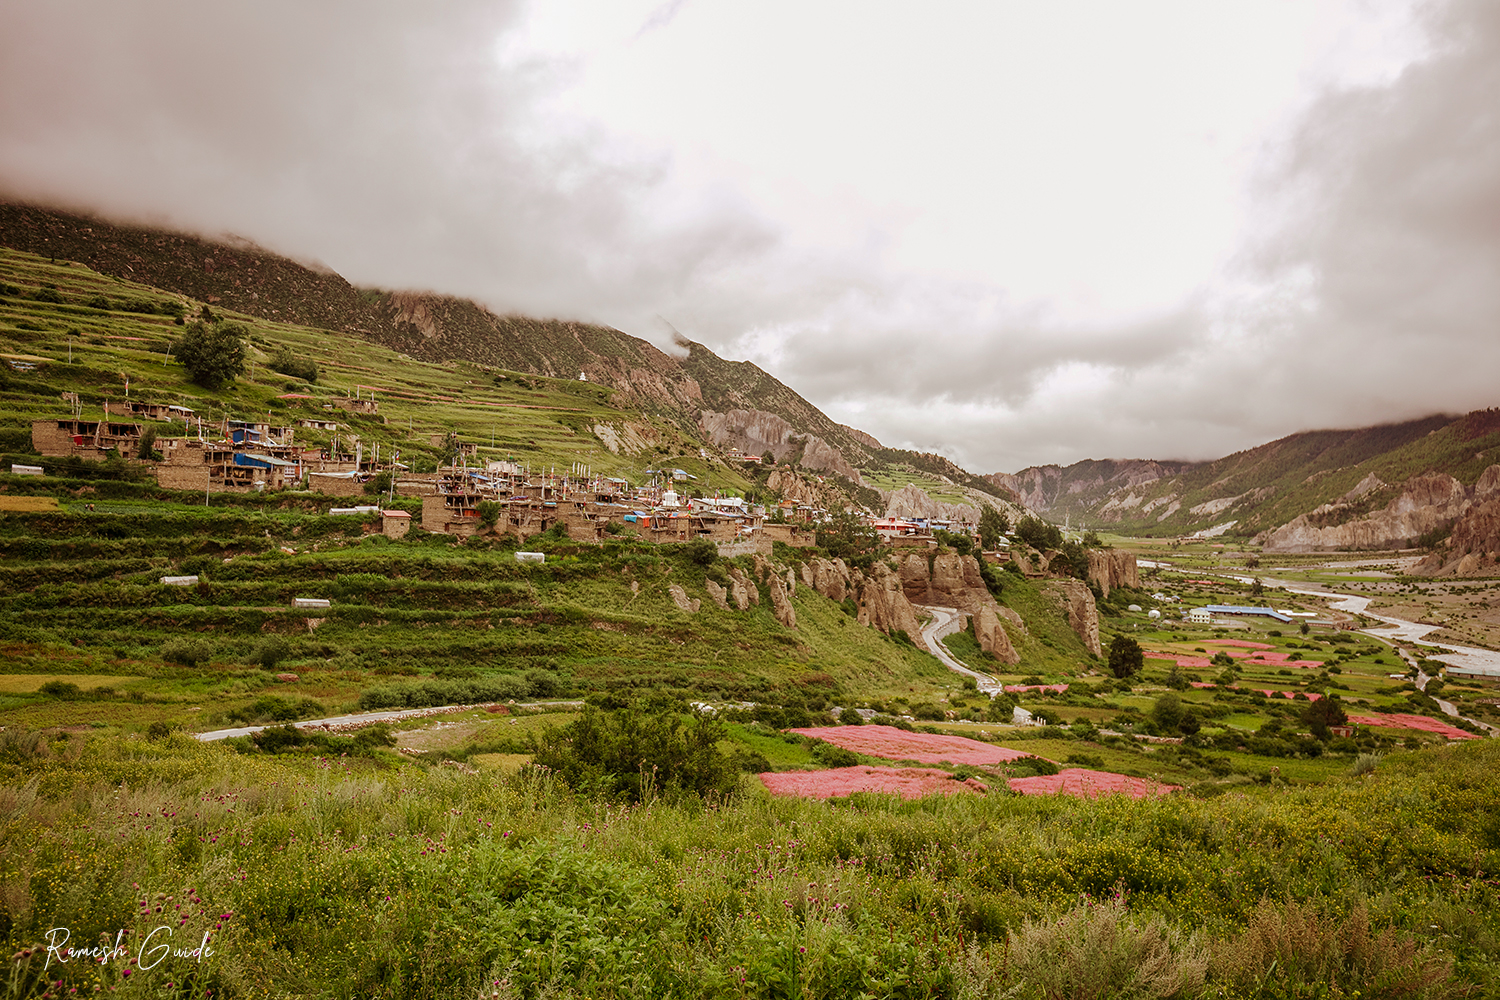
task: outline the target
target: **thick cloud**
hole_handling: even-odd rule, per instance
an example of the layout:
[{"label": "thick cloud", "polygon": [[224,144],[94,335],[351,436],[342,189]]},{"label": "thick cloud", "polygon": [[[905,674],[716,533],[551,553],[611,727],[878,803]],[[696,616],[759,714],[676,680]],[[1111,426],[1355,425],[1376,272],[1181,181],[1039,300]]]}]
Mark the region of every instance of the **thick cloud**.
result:
[{"label": "thick cloud", "polygon": [[[1207,458],[1302,429],[1355,426],[1500,404],[1500,112],[1500,6],[1482,0],[1463,0],[1427,10],[1428,53],[1386,85],[1330,90],[1314,101],[1262,175],[1256,193],[1267,224],[1220,281],[1172,313],[1129,326],[1080,331],[1015,315],[982,319],[983,309],[928,314],[940,327],[968,329],[969,342],[923,337],[921,323],[901,324],[845,365],[869,385],[887,373],[885,399],[854,389],[841,377],[833,344],[812,339],[782,344],[780,356],[835,413],[895,443],[944,450],[975,468],[1094,457]],[[867,354],[899,355],[904,363],[889,368]],[[941,344],[940,355],[909,346]]]},{"label": "thick cloud", "polygon": [[[0,1],[0,191],[211,233],[234,232],[292,256],[322,260],[356,282],[468,294],[498,309],[611,323],[662,342],[671,326],[729,356],[752,358],[836,417],[894,444],[946,452],[977,472],[1093,457],[1209,458],[1309,426],[1346,426],[1495,404],[1500,357],[1500,121],[1500,7],[1483,0],[1459,0],[1428,12],[1429,54],[1383,85],[1330,90],[1311,103],[1256,188],[1260,234],[1216,279],[1209,260],[1197,291],[1147,295],[1126,308],[1088,307],[1093,292],[1044,294],[1006,279],[1032,256],[1065,273],[1070,255],[1126,288],[1157,262],[1177,275],[1205,243],[1177,239],[1150,221],[1204,202],[1173,204],[1170,185],[1191,186],[1194,170],[1147,145],[1126,150],[1134,120],[1117,123],[1088,144],[1121,155],[1056,163],[1065,181],[1035,212],[1054,241],[1034,254],[999,222],[1028,212],[1024,197],[1001,191],[976,226],[952,189],[1019,155],[1029,134],[975,126],[967,101],[995,121],[1047,130],[1049,116],[1081,115],[1123,80],[1073,81],[1073,69],[1109,49],[1108,32],[1077,18],[1064,47],[1084,53],[1030,90],[1003,92],[945,47],[961,45],[952,7],[918,33],[937,61],[967,67],[941,106],[910,103],[899,117],[856,111],[911,89],[899,76],[905,33],[872,37],[826,79],[811,75],[775,99],[754,76],[731,79],[732,108],[706,107],[714,127],[741,115],[788,122],[784,170],[806,157],[921,147],[898,174],[932,178],[933,203],[883,206],[806,177],[801,201],[766,196],[757,176],[704,173],[715,157],[620,132],[607,121],[561,110],[557,99],[583,70],[574,60],[518,44],[539,8],[487,0],[428,7],[401,2],[208,4]],[[624,34],[636,60],[669,33],[694,27],[701,8],[668,2]],[[1091,217],[1138,192],[1131,231],[1090,231]],[[820,54],[818,35],[779,31],[791,53]],[[1182,70],[1208,74],[1229,49],[1195,54]],[[812,71],[760,51],[769,75]],[[952,260],[998,248],[989,267],[956,268]],[[975,38],[976,51],[1001,43],[1010,59],[1028,40]],[[1168,74],[1153,92],[1171,96],[1189,84]],[[1038,186],[1051,168],[1045,158],[1027,168]],[[820,216],[822,229],[799,228],[801,209]],[[792,119],[804,96],[821,114]],[[709,72],[725,51],[698,54]],[[1193,4],[1166,17],[1203,16]]]},{"label": "thick cloud", "polygon": [[500,42],[517,27],[518,5],[474,0],[431,8],[401,2],[209,4],[161,1],[124,4],[63,1],[45,4],[7,3],[0,11],[0,180],[12,194],[211,232],[233,231],[284,253],[321,259],[358,282],[473,294],[501,308],[548,316],[651,315],[680,288],[702,285],[704,274],[763,251],[776,236],[731,199],[700,196],[683,203],[665,182],[666,164],[646,156],[621,157],[597,131],[552,129],[537,111],[567,66],[503,59]]}]

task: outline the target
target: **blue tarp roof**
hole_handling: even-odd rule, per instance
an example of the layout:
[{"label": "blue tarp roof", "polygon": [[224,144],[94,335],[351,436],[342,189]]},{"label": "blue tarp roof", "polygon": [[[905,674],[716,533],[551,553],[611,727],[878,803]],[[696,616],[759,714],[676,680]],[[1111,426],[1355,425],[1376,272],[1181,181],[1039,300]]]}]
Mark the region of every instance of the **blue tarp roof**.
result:
[{"label": "blue tarp roof", "polygon": [[234,464],[240,466],[267,469],[277,466],[284,467],[294,466],[298,464],[270,456],[241,453],[234,453]]}]

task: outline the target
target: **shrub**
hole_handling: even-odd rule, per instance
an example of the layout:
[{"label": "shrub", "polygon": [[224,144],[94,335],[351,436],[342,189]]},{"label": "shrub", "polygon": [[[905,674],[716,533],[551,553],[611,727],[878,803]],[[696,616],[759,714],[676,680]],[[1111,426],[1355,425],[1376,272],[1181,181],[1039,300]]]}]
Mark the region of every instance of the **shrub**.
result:
[{"label": "shrub", "polygon": [[83,696],[83,692],[75,683],[54,680],[41,685],[37,692],[47,697],[63,700],[77,700]]},{"label": "shrub", "polygon": [[160,647],[159,654],[164,660],[190,667],[195,667],[211,659],[214,651],[208,643],[201,639],[185,637],[169,639]]},{"label": "shrub", "polygon": [[1015,980],[1023,986],[1021,996],[1055,998],[1127,997],[1160,998],[1195,995],[1205,978],[1208,960],[1161,917],[1132,918],[1122,895],[1105,902],[1077,907],[1056,920],[1028,920],[1009,939],[1009,954]]},{"label": "shrub", "polygon": [[688,726],[670,706],[650,708],[640,705],[606,712],[588,705],[576,720],[561,728],[554,726],[532,737],[533,763],[557,773],[569,786],[584,793],[639,801],[650,798],[656,790],[697,795],[728,795],[738,786],[737,769],[718,745],[725,735],[724,725],[717,720],[697,718]]},{"label": "shrub", "polygon": [[258,641],[248,657],[249,662],[260,666],[268,670],[274,669],[291,655],[291,646],[283,637],[272,635],[265,637]]},{"label": "shrub", "polygon": [[1215,979],[1260,996],[1299,997],[1343,995],[1391,998],[1418,998],[1456,995],[1449,982],[1453,973],[1451,960],[1398,934],[1392,927],[1373,933],[1366,910],[1358,906],[1344,919],[1323,916],[1309,907],[1292,902],[1282,905],[1261,904],[1242,933],[1216,949],[1211,962]]},{"label": "shrub", "polygon": [[300,356],[284,345],[273,355],[267,365],[273,370],[315,384],[320,374],[316,362],[304,356]]},{"label": "shrub", "polygon": [[858,755],[847,749],[824,742],[819,742],[813,749],[813,756],[820,763],[829,768],[840,768],[857,766],[860,762]]}]

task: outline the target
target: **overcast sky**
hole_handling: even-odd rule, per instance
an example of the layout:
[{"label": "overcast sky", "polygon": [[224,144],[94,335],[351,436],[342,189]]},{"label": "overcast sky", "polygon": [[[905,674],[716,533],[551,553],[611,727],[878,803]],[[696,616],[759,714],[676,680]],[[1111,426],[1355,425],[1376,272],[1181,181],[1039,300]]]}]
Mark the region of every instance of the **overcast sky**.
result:
[{"label": "overcast sky", "polygon": [[1353,426],[1500,403],[1500,3],[1333,0],[987,0],[983,2],[548,0],[544,3],[0,1],[0,192],[213,234],[231,232],[298,258],[322,261],[356,283],[466,294],[500,311],[599,321],[665,345],[670,327],[730,358],[753,360],[832,415],[894,445],[943,452],[978,473],[1104,457],[1212,458],[1302,429]]}]

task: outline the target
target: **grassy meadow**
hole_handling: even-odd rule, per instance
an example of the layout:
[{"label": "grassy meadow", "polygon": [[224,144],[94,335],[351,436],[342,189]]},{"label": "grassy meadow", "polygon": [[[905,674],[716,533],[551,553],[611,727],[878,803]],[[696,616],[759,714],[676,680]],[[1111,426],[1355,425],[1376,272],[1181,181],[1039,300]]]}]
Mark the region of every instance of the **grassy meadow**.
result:
[{"label": "grassy meadow", "polygon": [[[750,786],[728,802],[651,797],[634,806],[580,798],[535,770],[504,776],[394,763],[385,752],[350,757],[247,756],[178,736],[0,735],[3,918],[13,995],[436,997],[458,996],[1051,997],[1065,996],[1378,997],[1490,995],[1498,986],[1496,750],[1493,741],[1403,755],[1358,778],[1340,774],[1314,786],[1243,790],[1219,797],[1081,801],[965,794],[904,803],[876,796],[826,803],[772,798]],[[123,940],[122,950],[102,962],[56,962],[57,927],[76,944]],[[189,952],[208,940],[209,958],[159,951],[164,941]]]}]

